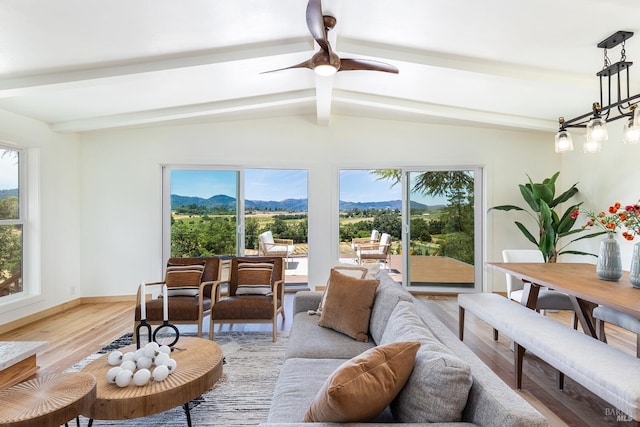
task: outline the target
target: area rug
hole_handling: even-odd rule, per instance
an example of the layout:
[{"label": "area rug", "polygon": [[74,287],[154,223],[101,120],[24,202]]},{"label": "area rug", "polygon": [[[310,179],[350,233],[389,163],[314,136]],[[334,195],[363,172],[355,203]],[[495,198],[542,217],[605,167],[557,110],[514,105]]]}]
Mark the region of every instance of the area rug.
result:
[{"label": "area rug", "polygon": [[[287,333],[280,332],[276,343],[272,342],[272,332],[216,332],[215,341],[222,347],[224,359],[223,374],[212,390],[189,403],[193,426],[255,426],[266,421],[275,384],[281,365],[284,360],[284,351],[288,337]],[[93,426],[125,426],[129,427],[158,426],[183,427],[187,425],[186,416],[182,406],[151,416],[121,421],[94,420]],[[131,334],[127,334],[72,367],[69,371],[77,371],[102,355],[115,349],[131,343]],[[80,417],[81,425],[87,425],[88,419]]]}]

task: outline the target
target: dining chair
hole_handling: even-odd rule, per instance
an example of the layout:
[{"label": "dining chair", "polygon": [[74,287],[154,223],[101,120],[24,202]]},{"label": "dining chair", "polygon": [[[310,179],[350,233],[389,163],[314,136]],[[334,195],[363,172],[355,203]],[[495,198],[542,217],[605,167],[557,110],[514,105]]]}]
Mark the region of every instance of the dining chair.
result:
[{"label": "dining chair", "polygon": [[[572,317],[572,326],[576,330],[578,321],[577,317],[570,299],[567,294],[542,287],[539,292],[535,309],[542,312],[544,315],[544,310],[569,310],[573,312]],[[523,250],[507,249],[502,251],[503,261],[515,263],[544,263],[544,259],[542,253],[538,250]],[[522,281],[508,274],[506,275],[507,297],[520,303],[523,296],[523,289],[524,285]]]},{"label": "dining chair", "polygon": [[596,334],[600,341],[607,342],[605,331],[605,323],[609,323],[630,331],[636,334],[636,357],[640,359],[640,320],[630,315],[608,307],[603,306],[599,306],[593,309],[593,314],[596,324]]}]

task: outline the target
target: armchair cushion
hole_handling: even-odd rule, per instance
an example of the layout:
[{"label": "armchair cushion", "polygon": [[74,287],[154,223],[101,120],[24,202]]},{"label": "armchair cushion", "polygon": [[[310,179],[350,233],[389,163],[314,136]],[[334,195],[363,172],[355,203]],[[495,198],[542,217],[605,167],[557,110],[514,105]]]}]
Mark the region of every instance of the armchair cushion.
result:
[{"label": "armchair cushion", "polygon": [[274,263],[273,261],[263,261],[255,262],[243,261],[238,264],[238,277],[236,295],[262,295],[266,296],[272,294],[271,282],[272,278]]},{"label": "armchair cushion", "polygon": [[196,296],[199,292],[199,287],[205,267],[205,263],[188,265],[181,265],[168,263],[165,280],[167,287],[167,296]]},{"label": "armchair cushion", "polygon": [[330,275],[330,285],[327,289],[326,298],[318,325],[335,330],[362,342],[368,342],[369,322],[379,280],[357,279],[343,274],[332,268]]},{"label": "armchair cushion", "polygon": [[343,363],[326,381],[312,402],[304,417],[304,422],[367,422],[373,419],[388,406],[405,384],[413,369],[416,354],[420,346],[420,342],[395,342],[390,344],[375,347]]}]

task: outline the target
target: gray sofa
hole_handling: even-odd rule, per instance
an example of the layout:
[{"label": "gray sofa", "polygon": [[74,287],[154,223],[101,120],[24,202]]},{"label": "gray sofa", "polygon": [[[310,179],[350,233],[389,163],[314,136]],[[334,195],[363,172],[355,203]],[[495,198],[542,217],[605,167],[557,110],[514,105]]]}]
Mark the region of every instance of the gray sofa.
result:
[{"label": "gray sofa", "polygon": [[[392,425],[396,424],[433,425],[524,426],[528,427],[549,425],[544,417],[504,383],[443,324],[432,314],[428,303],[416,299],[382,270],[375,275],[380,282],[377,289],[369,326],[370,340],[366,343],[357,341],[338,332],[318,326],[318,316],[307,313],[317,308],[322,296],[321,292],[311,291],[297,292],[294,301],[294,319],[283,363],[275,388],[267,422],[261,426],[331,425],[331,423],[303,423],[304,414],[325,381],[343,362],[377,345],[395,341],[421,341],[421,346],[410,378],[394,402],[373,421],[364,425]],[[438,422],[437,416],[455,417],[456,411],[461,421],[449,422]],[[437,415],[430,414],[435,407]]]}]

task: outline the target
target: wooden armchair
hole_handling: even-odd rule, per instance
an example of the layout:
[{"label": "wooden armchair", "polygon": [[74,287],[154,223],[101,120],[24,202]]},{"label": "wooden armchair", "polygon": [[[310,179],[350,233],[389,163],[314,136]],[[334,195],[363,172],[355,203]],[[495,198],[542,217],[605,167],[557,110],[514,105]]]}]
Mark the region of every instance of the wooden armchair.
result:
[{"label": "wooden armchair", "polygon": [[[222,324],[229,323],[273,323],[273,342],[277,341],[277,317],[280,313],[284,322],[285,316],[283,307],[285,272],[284,257],[262,257],[252,257],[234,258],[231,262],[229,282],[221,281],[214,284],[214,299],[211,310],[209,339],[213,339],[214,323]],[[224,284],[228,284],[228,296],[221,297],[220,287]]]},{"label": "wooden armchair", "polygon": [[[203,320],[205,316],[209,315],[211,310],[213,285],[220,280],[221,264],[220,259],[216,257],[193,257],[191,258],[170,258],[167,263],[167,268],[164,281],[145,283],[145,294],[159,288],[161,294],[163,285],[167,284],[168,304],[168,316],[171,324],[198,324],[197,336],[202,337]],[[146,300],[146,312],[147,322],[152,325],[163,324],[163,298]],[[137,294],[134,318],[134,340],[135,338],[135,329],[140,321],[141,309],[141,286],[139,286]]]},{"label": "wooden armchair", "polygon": [[388,268],[389,251],[391,244],[391,236],[387,233],[382,233],[379,243],[358,245],[356,252],[356,259],[359,265],[371,260],[375,262],[382,260],[384,262],[385,268]]}]

